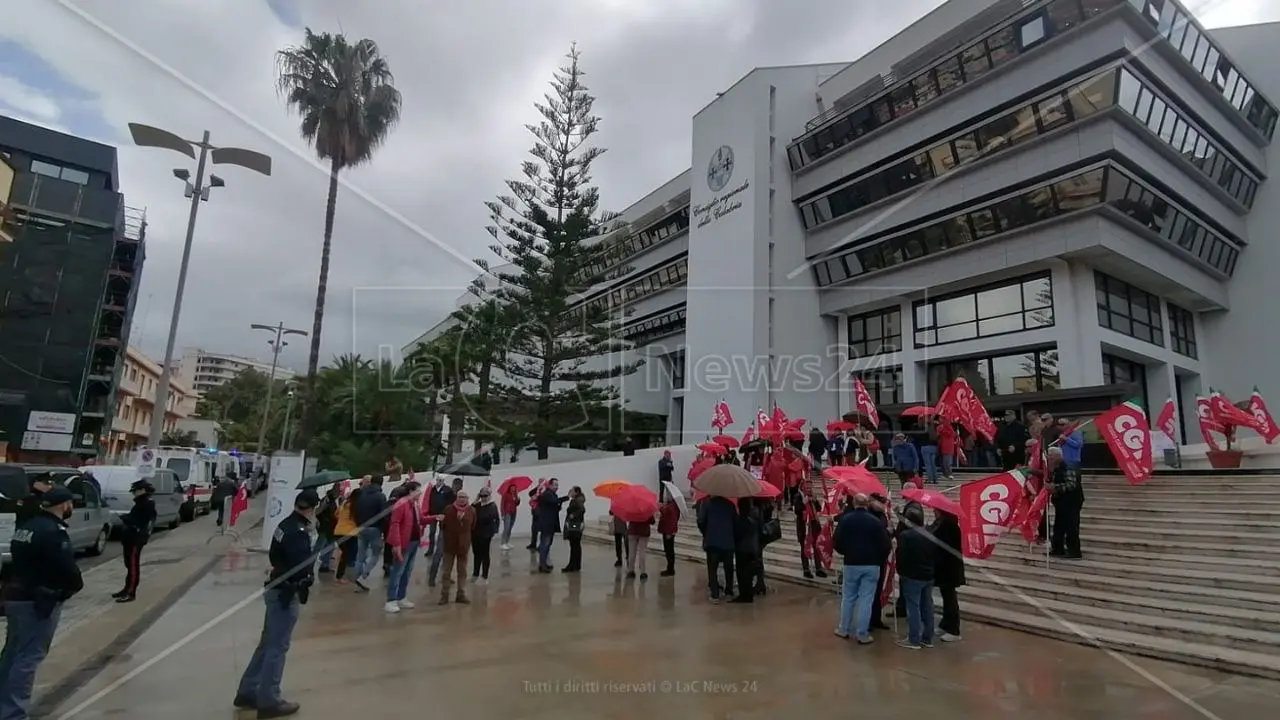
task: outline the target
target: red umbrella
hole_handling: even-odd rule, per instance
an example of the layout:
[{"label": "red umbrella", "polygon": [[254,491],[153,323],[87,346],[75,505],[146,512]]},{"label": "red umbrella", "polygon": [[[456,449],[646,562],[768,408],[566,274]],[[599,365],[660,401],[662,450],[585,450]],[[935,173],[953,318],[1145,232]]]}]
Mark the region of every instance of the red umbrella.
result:
[{"label": "red umbrella", "polygon": [[731,436],[721,434],[712,438],[712,442],[720,445],[726,448],[735,448],[739,447],[739,440]]},{"label": "red umbrella", "polygon": [[833,480],[846,487],[848,491],[855,494],[859,493],[868,495],[877,494],[888,497],[889,493],[879,478],[862,464],[850,466],[840,466],[828,468],[823,471],[823,477]]},{"label": "red umbrella", "polygon": [[936,408],[929,406],[921,405],[908,408],[901,413],[901,417],[925,417],[938,414]]},{"label": "red umbrella", "polygon": [[852,431],[857,429],[857,425],[853,423],[841,420],[828,422],[826,428],[829,433],[838,432]]},{"label": "red umbrella", "polygon": [[707,454],[717,456],[723,454],[728,450],[725,446],[715,442],[707,442],[697,446],[700,451]]},{"label": "red umbrella", "polygon": [[612,515],[625,522],[645,522],[654,517],[658,510],[658,502],[656,494],[644,486],[633,485],[621,489],[611,498],[610,511]]},{"label": "red umbrella", "polygon": [[754,497],[763,498],[774,498],[780,496],[782,492],[780,488],[772,483],[769,482],[759,481],[760,489]]},{"label": "red umbrella", "polygon": [[960,517],[964,514],[958,502],[936,491],[921,489],[912,487],[904,489],[901,494],[904,499],[915,502],[927,507]]},{"label": "red umbrella", "polygon": [[513,487],[516,493],[523,492],[534,485],[534,481],[531,477],[525,476],[513,476],[503,481],[497,488],[497,494],[501,496],[507,494]]}]

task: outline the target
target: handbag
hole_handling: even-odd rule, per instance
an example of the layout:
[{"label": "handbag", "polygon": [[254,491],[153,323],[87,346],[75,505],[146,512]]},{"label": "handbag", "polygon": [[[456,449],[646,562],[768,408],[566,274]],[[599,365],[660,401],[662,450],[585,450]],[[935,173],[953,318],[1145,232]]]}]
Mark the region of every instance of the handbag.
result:
[{"label": "handbag", "polygon": [[760,543],[763,546],[781,539],[782,533],[780,522],[777,518],[773,518],[762,524],[760,530]]},{"label": "handbag", "polygon": [[585,523],[583,518],[566,518],[565,522],[564,531],[566,537],[570,535],[580,535],[584,532]]}]

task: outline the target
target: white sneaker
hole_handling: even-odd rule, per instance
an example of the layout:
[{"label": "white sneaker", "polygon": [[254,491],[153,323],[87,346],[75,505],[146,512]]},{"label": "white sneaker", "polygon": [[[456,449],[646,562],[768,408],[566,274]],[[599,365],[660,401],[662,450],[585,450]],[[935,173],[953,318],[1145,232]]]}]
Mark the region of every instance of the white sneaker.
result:
[{"label": "white sneaker", "polygon": [[954,635],[947,633],[942,633],[939,637],[942,642],[954,642],[959,641],[963,638],[959,635]]},{"label": "white sneaker", "polygon": [[511,550],[512,546],[509,544],[503,544],[500,546],[500,550],[507,551]]},{"label": "white sneaker", "polygon": [[401,608],[400,604],[394,601],[390,601],[392,602],[387,602],[384,608],[385,611],[392,614],[400,612]]},{"label": "white sneaker", "polygon": [[483,586],[487,586],[488,582],[489,581],[485,578],[480,578],[475,581],[476,585]]},{"label": "white sneaker", "polygon": [[399,608],[406,610],[412,609],[416,606],[413,602],[406,600],[401,600],[397,602]]}]

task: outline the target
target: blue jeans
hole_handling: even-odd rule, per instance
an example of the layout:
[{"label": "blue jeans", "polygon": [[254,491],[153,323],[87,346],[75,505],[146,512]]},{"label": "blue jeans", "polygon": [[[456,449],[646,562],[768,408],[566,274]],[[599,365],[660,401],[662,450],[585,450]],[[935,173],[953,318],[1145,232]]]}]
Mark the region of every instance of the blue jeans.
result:
[{"label": "blue jeans", "polygon": [[280,686],[284,671],[286,656],[291,644],[291,637],[299,616],[300,604],[295,596],[286,607],[281,604],[281,589],[273,588],[264,592],[265,611],[263,627],[259,642],[241,678],[236,696],[256,700],[258,707],[263,709],[277,707],[282,701]]},{"label": "blue jeans", "polygon": [[411,543],[411,546],[403,551],[401,560],[392,564],[387,584],[387,601],[392,602],[404,600],[407,594],[407,590],[417,555],[415,544]]},{"label": "blue jeans", "polygon": [[938,448],[934,444],[920,447],[920,453],[923,466],[926,474],[927,482],[932,483],[937,483],[937,470]]},{"label": "blue jeans", "polygon": [[26,720],[29,716],[31,697],[37,670],[48,654],[58,623],[62,606],[57,604],[48,618],[40,619],[37,615],[33,603],[28,601],[6,601],[4,605],[7,618],[6,635],[3,651],[0,655],[0,720]]},{"label": "blue jeans", "polygon": [[900,577],[900,584],[906,607],[908,623],[908,641],[914,644],[932,643],[934,632],[933,593],[933,582]]},{"label": "blue jeans", "polygon": [[551,566],[549,558],[550,551],[554,538],[554,534],[545,532],[540,534],[539,539],[538,551],[539,557],[539,568],[546,568]]},{"label": "blue jeans", "polygon": [[844,565],[843,570],[842,593],[840,616],[836,632],[843,636],[848,636],[852,631],[860,639],[868,639],[871,617],[871,613],[880,572],[880,566],[858,566]]},{"label": "blue jeans", "polygon": [[502,522],[501,545],[508,545],[514,525],[516,517],[513,513],[502,517]]},{"label": "blue jeans", "polygon": [[381,530],[376,527],[365,527],[360,530],[358,537],[358,546],[356,566],[356,580],[362,581],[367,578],[381,562],[381,547],[383,539]]}]

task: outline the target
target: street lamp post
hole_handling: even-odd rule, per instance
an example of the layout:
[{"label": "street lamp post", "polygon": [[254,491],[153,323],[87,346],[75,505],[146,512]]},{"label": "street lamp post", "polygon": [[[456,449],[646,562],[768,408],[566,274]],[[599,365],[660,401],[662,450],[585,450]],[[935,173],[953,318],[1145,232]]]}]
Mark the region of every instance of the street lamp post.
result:
[{"label": "street lamp post", "polygon": [[295,398],[295,387],[289,386],[287,393],[288,400],[286,414],[284,421],[279,449],[283,451],[286,449],[289,432],[289,426]]},{"label": "street lamp post", "polygon": [[[225,187],[225,181],[210,172],[209,183],[205,183],[206,163],[237,165],[270,176],[272,161],[269,156],[255,151],[232,147],[216,147],[211,144],[209,131],[205,131],[200,142],[189,141],[169,131],[137,123],[130,123],[128,127],[135,145],[172,150],[197,160],[196,176],[193,183],[189,170],[180,168],[173,170],[173,175],[185,183],[184,197],[190,198],[191,203],[164,360],[161,370],[148,439],[148,446],[159,446],[170,386],[171,367],[199,205],[201,201],[207,201],[212,187]],[[199,148],[198,157],[195,148]]]},{"label": "street lamp post", "polygon": [[257,444],[257,450],[258,454],[264,454],[265,440],[274,387],[274,379],[278,364],[278,360],[281,350],[288,344],[283,340],[283,336],[294,335],[307,336],[308,333],[302,330],[285,328],[282,321],[273,326],[258,324],[252,324],[250,329],[267,331],[274,333],[274,339],[267,342],[273,349],[272,361],[267,391]]}]

